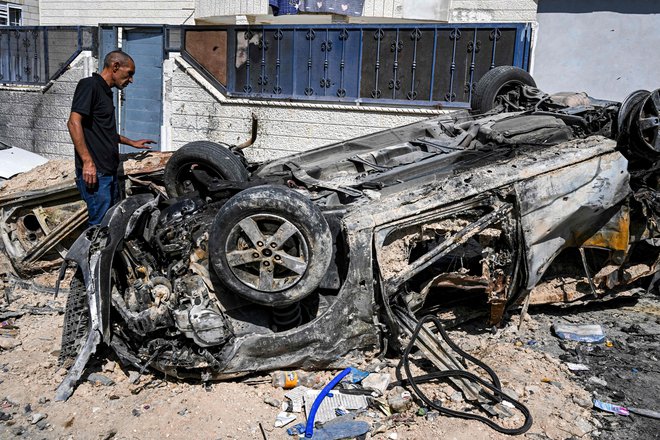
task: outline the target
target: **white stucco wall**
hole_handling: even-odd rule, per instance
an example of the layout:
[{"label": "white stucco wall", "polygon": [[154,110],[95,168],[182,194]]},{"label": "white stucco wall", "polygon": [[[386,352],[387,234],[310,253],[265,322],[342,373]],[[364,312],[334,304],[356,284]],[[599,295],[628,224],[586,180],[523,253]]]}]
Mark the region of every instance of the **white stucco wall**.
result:
[{"label": "white stucco wall", "polygon": [[451,0],[449,15],[449,22],[517,22],[536,21],[537,0]]},{"label": "white stucco wall", "polygon": [[195,0],[195,17],[200,18],[220,16],[247,15],[260,15],[268,13],[268,0],[246,0],[242,1],[228,0]]},{"label": "white stucco wall", "polygon": [[11,87],[0,88],[0,131],[2,138],[11,144],[43,155],[50,158],[61,157],[73,157],[73,149],[66,125],[70,110],[72,97],[78,81],[85,76],[89,76],[94,68],[94,60],[87,52],[79,56],[65,73],[48,89],[44,92],[38,87],[23,88]]},{"label": "white stucco wall", "polygon": [[[537,0],[369,0],[365,0],[362,17],[394,19],[429,20],[455,22],[496,21],[500,22],[521,21],[535,21]],[[212,17],[240,15],[253,15],[268,14],[268,0],[247,0],[238,2],[227,0],[195,0],[196,9],[195,18],[201,20]]]},{"label": "white stucco wall", "polygon": [[193,17],[195,4],[195,0],[176,0],[172,1],[150,0],[120,0],[106,1],[84,0],[40,0],[40,25],[96,25],[100,23],[119,24],[184,24],[194,24]]},{"label": "white stucco wall", "polygon": [[275,158],[342,140],[413,122],[430,116],[404,114],[382,111],[361,110],[357,106],[343,111],[319,108],[308,108],[291,103],[272,104],[244,103],[240,101],[220,100],[204,88],[177,63],[170,60],[167,64],[165,85],[167,105],[164,118],[171,136],[170,149],[176,149],[188,142],[198,140],[208,140],[230,144],[239,144],[249,139],[251,131],[251,114],[255,114],[259,122],[257,142],[244,151],[250,160],[259,161]]},{"label": "white stucco wall", "polygon": [[660,2],[641,0],[629,0],[625,2],[597,0],[577,2],[562,0],[540,0],[537,35],[533,71],[533,75],[539,88],[550,93],[565,91],[585,92],[596,98],[621,101],[636,90],[654,90],[660,86],[659,75],[660,59],[656,51],[660,41]]},{"label": "white stucco wall", "polygon": [[[170,59],[166,61],[164,71],[164,103],[163,150],[175,150],[191,140],[208,140],[230,144],[239,144],[250,138],[252,113],[259,119],[258,137],[256,143],[245,151],[248,158],[254,161],[262,161],[342,140],[409,123],[431,116],[430,114],[397,114],[396,109],[375,111],[352,106],[342,110],[307,107],[293,103],[275,103],[263,104],[219,99],[189,74],[177,63]],[[85,51],[45,93],[39,88],[0,87],[0,133],[11,144],[52,158],[73,156],[73,148],[66,126],[73,94],[78,81],[95,71],[96,59]]]}]

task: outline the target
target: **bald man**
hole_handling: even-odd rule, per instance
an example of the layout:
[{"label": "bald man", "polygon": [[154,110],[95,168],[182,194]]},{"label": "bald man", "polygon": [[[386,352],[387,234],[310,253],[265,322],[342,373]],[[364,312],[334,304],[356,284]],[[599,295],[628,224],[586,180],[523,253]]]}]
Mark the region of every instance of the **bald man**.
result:
[{"label": "bald man", "polygon": [[104,60],[103,70],[79,81],[73,97],[70,116],[67,125],[75,150],[76,183],[78,189],[87,205],[89,217],[89,225],[99,224],[109,208],[119,201],[119,188],[117,174],[119,163],[119,142],[140,149],[151,149],[148,145],[156,142],[148,139],[134,141],[118,134],[117,130],[112,88],[122,89],[132,83],[135,70],[135,64],[132,58],[120,50],[116,50],[107,54]]}]

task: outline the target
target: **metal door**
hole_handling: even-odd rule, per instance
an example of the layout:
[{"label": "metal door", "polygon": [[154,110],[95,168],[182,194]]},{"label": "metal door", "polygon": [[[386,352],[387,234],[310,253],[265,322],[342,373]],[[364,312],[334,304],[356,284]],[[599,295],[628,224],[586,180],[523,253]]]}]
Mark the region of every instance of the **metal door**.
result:
[{"label": "metal door", "polygon": [[[134,82],[121,92],[119,127],[119,134],[134,140],[145,139],[153,139],[157,144],[151,149],[160,151],[162,116],[162,74],[163,52],[163,31],[160,27],[155,29],[143,28],[123,28],[122,37],[122,50],[128,54],[134,59],[136,66]],[[121,153],[141,151],[123,144],[120,149]]]}]

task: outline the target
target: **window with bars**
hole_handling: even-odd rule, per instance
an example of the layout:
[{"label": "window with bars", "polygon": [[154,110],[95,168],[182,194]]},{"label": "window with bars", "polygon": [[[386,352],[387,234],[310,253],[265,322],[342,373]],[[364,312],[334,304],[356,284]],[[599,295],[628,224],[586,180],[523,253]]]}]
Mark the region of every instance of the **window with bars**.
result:
[{"label": "window with bars", "polygon": [[0,26],[22,26],[22,9],[20,5],[11,4],[2,2],[0,2]]}]

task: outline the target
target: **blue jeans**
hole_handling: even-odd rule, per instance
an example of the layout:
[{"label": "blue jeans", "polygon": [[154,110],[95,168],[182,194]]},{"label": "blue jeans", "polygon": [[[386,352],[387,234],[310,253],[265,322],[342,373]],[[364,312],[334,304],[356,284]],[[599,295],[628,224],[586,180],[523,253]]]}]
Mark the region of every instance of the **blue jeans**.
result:
[{"label": "blue jeans", "polygon": [[88,224],[93,225],[100,224],[104,216],[110,207],[120,201],[119,188],[117,176],[97,172],[97,184],[93,187],[87,187],[82,178],[82,169],[76,169],[76,184],[82,198],[86,203],[89,217]]}]

